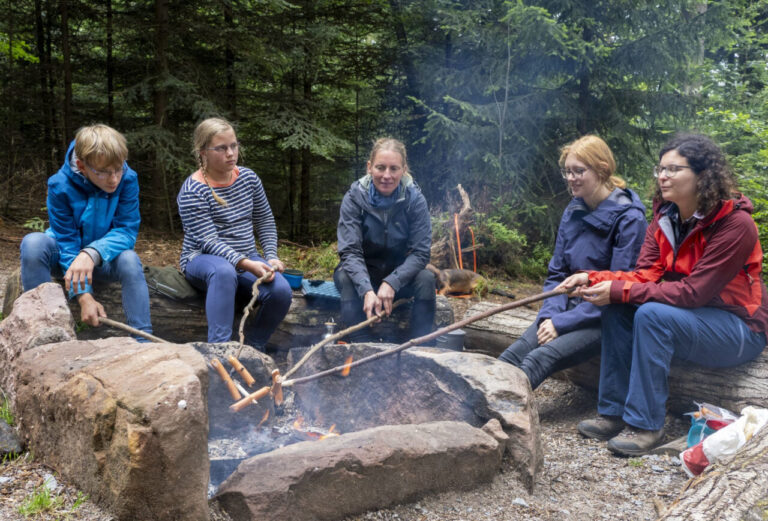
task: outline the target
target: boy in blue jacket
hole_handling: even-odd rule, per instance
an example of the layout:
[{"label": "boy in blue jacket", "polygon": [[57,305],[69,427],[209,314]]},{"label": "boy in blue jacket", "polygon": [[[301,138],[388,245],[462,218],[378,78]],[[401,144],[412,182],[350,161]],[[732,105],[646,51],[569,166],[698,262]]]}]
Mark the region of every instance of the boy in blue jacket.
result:
[{"label": "boy in blue jacket", "polygon": [[139,257],[133,250],[140,222],[137,174],[126,163],[128,152],[125,137],[110,126],[99,124],[81,128],[77,133],[67,152],[65,161],[59,171],[48,180],[47,207],[50,227],[43,233],[36,232],[25,236],[21,245],[21,278],[23,290],[27,291],[51,280],[51,274],[59,277],[63,274],[69,297],[77,299],[81,309],[81,321],[98,327],[100,317],[107,317],[103,307],[94,297],[92,287],[94,279],[107,282],[119,280],[121,284],[123,308],[129,325],[148,333],[152,332],[150,317],[148,291]]}]

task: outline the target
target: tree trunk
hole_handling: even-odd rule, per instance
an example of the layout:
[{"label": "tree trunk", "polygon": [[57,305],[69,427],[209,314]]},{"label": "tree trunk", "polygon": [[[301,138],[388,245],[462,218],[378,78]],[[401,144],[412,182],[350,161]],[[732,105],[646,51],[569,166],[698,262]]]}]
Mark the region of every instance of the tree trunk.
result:
[{"label": "tree trunk", "polygon": [[[153,97],[154,124],[160,129],[165,128],[168,103],[168,91],[165,83],[169,75],[168,60],[169,0],[155,0],[155,33],[154,37],[155,49],[155,75]],[[155,172],[151,181],[153,196],[151,207],[151,221],[154,226],[159,226],[165,221],[165,202],[168,196],[166,189],[166,166],[160,150],[155,150]]]},{"label": "tree trunk", "polygon": [[114,75],[113,52],[113,17],[112,0],[106,0],[106,55],[106,66],[107,100],[107,121],[109,125],[114,125]]},{"label": "tree trunk", "polygon": [[50,73],[50,63],[48,62],[45,47],[45,33],[42,15],[42,0],[35,0],[36,46],[39,60],[38,65],[38,79],[40,86],[41,113],[42,115],[41,119],[43,126],[43,141],[44,151],[43,158],[45,167],[47,171],[52,171],[55,159],[52,154],[54,148],[52,140],[53,126],[51,111],[51,103],[48,86],[48,76]]},{"label": "tree trunk", "polygon": [[62,146],[66,149],[68,143],[74,136],[72,116],[72,73],[70,43],[68,24],[68,7],[67,0],[60,0],[59,5],[61,20],[62,53],[64,78],[64,107],[63,111],[64,123],[64,133]]},{"label": "tree trunk", "polygon": [[46,32],[45,43],[46,47],[45,52],[47,68],[48,92],[48,98],[51,104],[49,113],[51,120],[52,137],[51,139],[56,148],[51,151],[51,159],[54,166],[59,157],[67,149],[68,143],[65,136],[62,135],[59,126],[59,119],[56,107],[55,96],[55,79],[52,56],[52,52],[53,17],[51,13],[53,12],[52,0],[46,0],[46,7],[45,12],[49,15],[46,17],[45,32]]},{"label": "tree trunk", "polygon": [[764,427],[734,455],[708,467],[702,475],[692,479],[673,505],[662,513],[657,521],[692,521],[717,520],[721,521],[764,520],[768,514],[768,427]]},{"label": "tree trunk", "polygon": [[[226,105],[233,119],[237,120],[236,76],[235,73],[235,54],[231,42],[231,38],[226,38],[225,58],[226,80]],[[223,5],[225,27],[228,29],[233,29],[234,22],[233,18],[232,5],[230,1],[225,1]]]}]

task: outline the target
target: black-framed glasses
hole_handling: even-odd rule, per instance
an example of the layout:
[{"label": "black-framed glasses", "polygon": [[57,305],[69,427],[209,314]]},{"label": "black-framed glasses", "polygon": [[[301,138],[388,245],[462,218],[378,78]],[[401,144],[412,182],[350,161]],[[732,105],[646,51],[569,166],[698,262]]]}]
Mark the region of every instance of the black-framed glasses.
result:
[{"label": "black-framed glasses", "polygon": [[233,153],[237,153],[240,146],[239,142],[235,142],[228,145],[218,145],[220,146],[206,148],[206,150],[214,151],[214,152],[223,154],[227,152],[231,147]]},{"label": "black-framed glasses", "polygon": [[664,175],[669,178],[673,178],[676,174],[682,170],[687,169],[691,169],[691,166],[673,165],[665,165],[667,166],[656,165],[653,170],[653,174],[654,178],[658,178]]},{"label": "black-framed glasses", "polygon": [[124,171],[122,167],[112,170],[98,170],[87,164],[84,165],[100,180],[105,180],[112,176],[119,178],[122,176]]},{"label": "black-framed glasses", "polygon": [[561,174],[564,179],[567,179],[570,174],[575,178],[579,178],[583,177],[584,173],[589,170],[589,168],[583,167],[575,167],[573,168],[561,168],[560,171]]}]

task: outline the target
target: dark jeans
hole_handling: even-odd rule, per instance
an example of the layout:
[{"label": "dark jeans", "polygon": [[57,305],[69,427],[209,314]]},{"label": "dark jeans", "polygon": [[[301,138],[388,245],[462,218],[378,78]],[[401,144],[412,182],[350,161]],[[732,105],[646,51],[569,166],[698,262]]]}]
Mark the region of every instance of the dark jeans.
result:
[{"label": "dark jeans", "polygon": [[559,336],[549,343],[539,346],[537,339],[538,321],[529,327],[521,337],[511,345],[500,355],[499,359],[520,368],[527,376],[532,388],[536,389],[546,378],[558,371],[574,366],[600,354],[601,341],[601,332],[600,327],[585,328],[570,332]]},{"label": "dark jeans", "polygon": [[[188,281],[197,288],[206,292],[206,316],[208,323],[208,343],[229,342],[232,338],[236,295],[240,295],[244,299],[251,299],[253,282],[258,278],[250,272],[238,272],[232,264],[222,257],[208,254],[199,254],[186,264],[185,275]],[[259,285],[258,301],[260,305],[254,319],[248,319],[245,335],[247,344],[262,350],[267,341],[287,313],[291,303],[292,293],[287,281],[280,273],[276,273],[273,281]],[[267,263],[261,257],[254,255],[249,259]]]},{"label": "dark jeans", "polygon": [[[394,300],[413,297],[414,301],[412,305],[410,324],[410,334],[413,339],[430,333],[433,329],[435,310],[435,281],[434,274],[427,270],[421,270],[412,282],[396,292]],[[367,318],[363,310],[363,301],[358,295],[352,280],[340,267],[334,273],[334,282],[341,296],[341,320],[343,327],[350,327],[363,321]],[[353,342],[364,342],[373,340],[369,327],[349,335],[349,340]],[[382,281],[371,280],[375,292],[377,291]]]},{"label": "dark jeans", "polygon": [[664,426],[668,388],[667,378],[673,358],[679,359],[714,368],[729,367],[745,363],[757,357],[766,345],[766,334],[751,331],[743,320],[729,312],[713,307],[686,309],[659,303],[647,303],[639,306],[627,305],[610,305],[605,307],[602,314],[602,349],[598,409],[599,414],[621,416],[629,425],[646,430],[658,430]]}]

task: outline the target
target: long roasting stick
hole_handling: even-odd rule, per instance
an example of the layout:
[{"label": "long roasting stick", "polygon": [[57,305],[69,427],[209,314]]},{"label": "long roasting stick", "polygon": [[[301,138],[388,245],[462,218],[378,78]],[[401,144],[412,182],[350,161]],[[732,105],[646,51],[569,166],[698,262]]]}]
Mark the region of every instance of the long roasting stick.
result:
[{"label": "long roasting stick", "polygon": [[504,311],[512,309],[568,292],[561,290],[551,290],[493,308],[484,312],[461,320],[431,333],[411,340],[394,348],[360,359],[356,361],[303,377],[282,381],[283,388],[311,381],[337,373],[346,368],[352,368],[397,353],[414,346],[428,341],[448,332],[458,329],[466,325]]},{"label": "long roasting stick", "polygon": [[[338,332],[322,340],[310,348],[306,354],[283,376],[283,379],[287,378],[294,374],[316,351],[327,344],[345,336],[350,333],[360,330],[367,326],[380,320],[383,317],[376,315],[358,324]],[[408,299],[401,299],[394,302],[392,308],[393,310],[399,306],[411,300],[410,298]]]},{"label": "long roasting stick", "polygon": [[115,321],[105,317],[98,317],[100,324],[106,325],[112,327],[118,328],[135,335],[140,336],[149,340],[156,343],[169,343],[169,342],[161,338],[155,336],[127,325],[120,322]]}]

